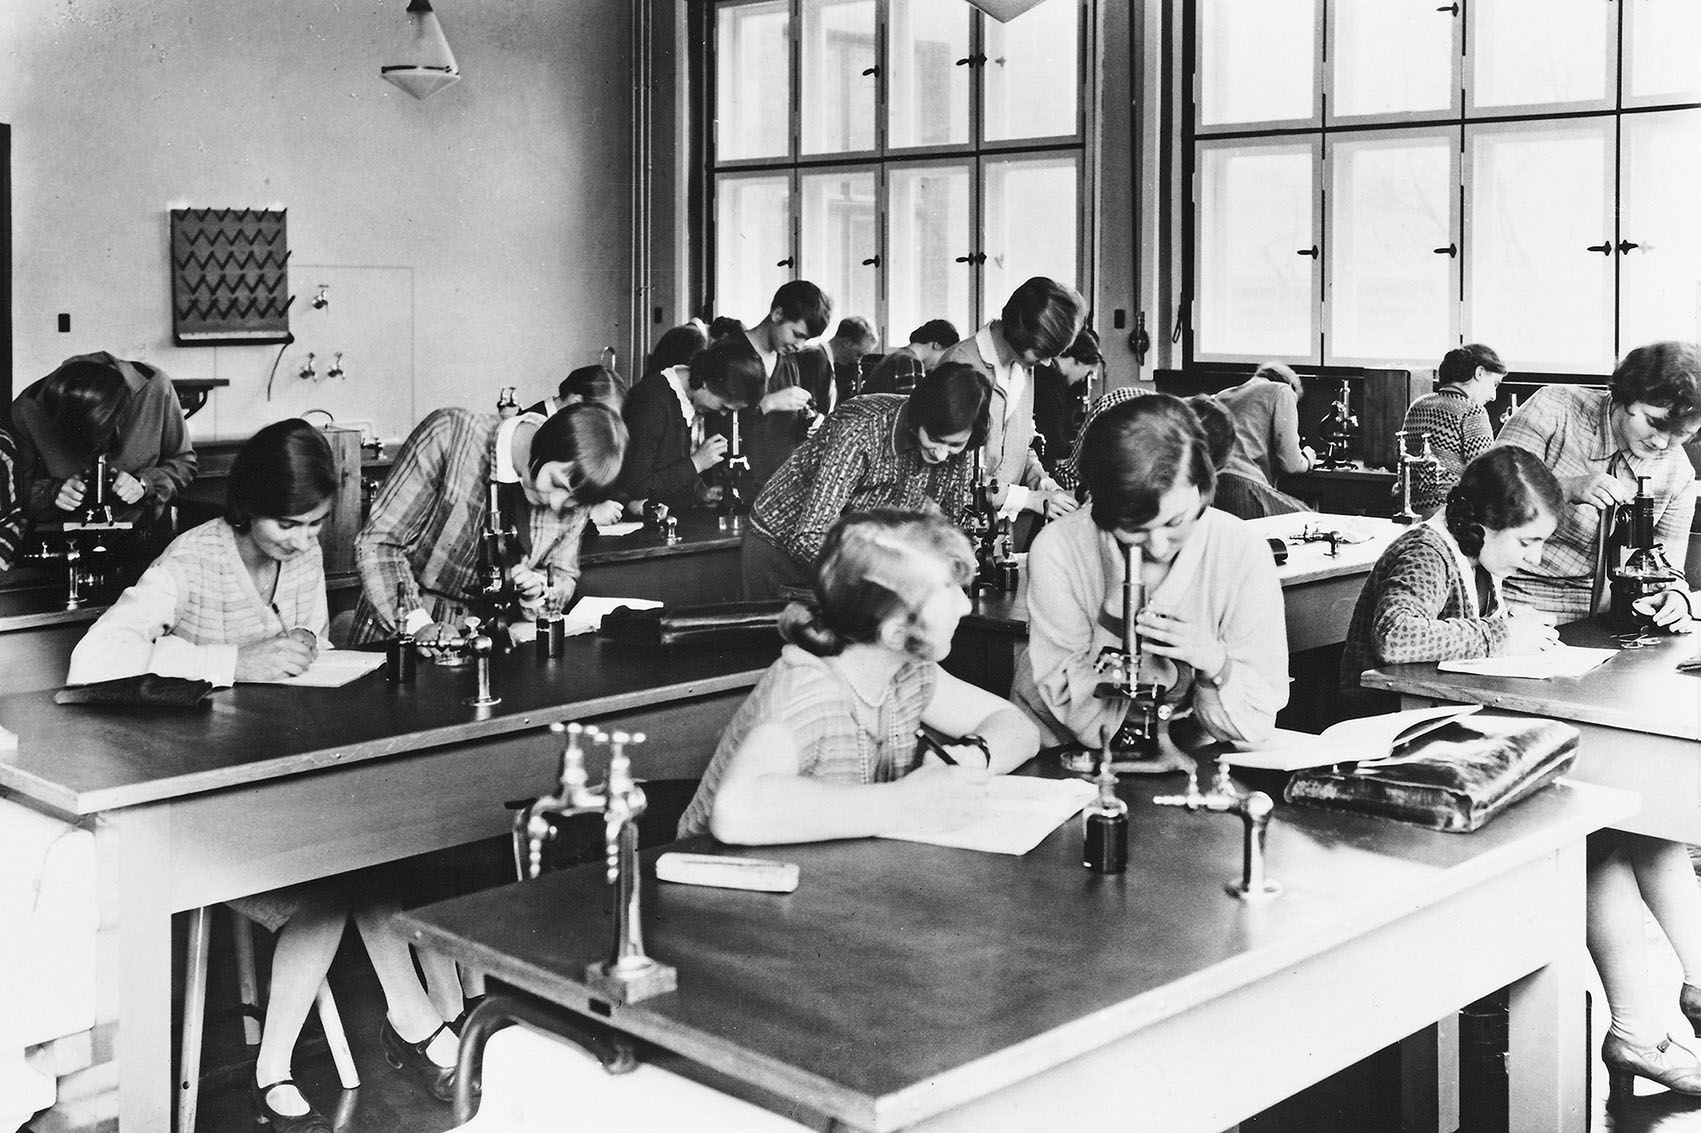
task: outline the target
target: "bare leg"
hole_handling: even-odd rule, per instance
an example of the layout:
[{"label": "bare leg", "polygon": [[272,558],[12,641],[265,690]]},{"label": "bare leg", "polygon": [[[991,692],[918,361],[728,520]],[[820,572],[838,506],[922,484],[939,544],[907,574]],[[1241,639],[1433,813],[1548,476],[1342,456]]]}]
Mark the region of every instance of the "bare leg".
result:
[{"label": "bare leg", "polygon": [[[423,1041],[443,1026],[445,1020],[426,993],[415,971],[408,942],[394,927],[393,917],[400,911],[395,902],[358,908],[353,914],[385,996],[388,1019],[400,1037],[411,1044]],[[456,1037],[446,1029],[438,1033],[425,1053],[440,1066],[453,1067],[458,1048]]]},{"label": "bare leg", "polygon": [[[341,904],[322,904],[310,900],[292,916],[277,936],[261,1039],[256,1060],[256,1085],[264,1085],[292,1077],[291,1056],[304,1023],[339,946],[348,914]],[[307,1113],[310,1107],[298,1090],[286,1087],[271,1091],[264,1100],[279,1113],[292,1116]]]},{"label": "bare leg", "polygon": [[1682,966],[1685,982],[1701,985],[1701,890],[1685,846],[1676,842],[1627,834],[1626,849],[1641,896],[1670,942]]},{"label": "bare leg", "polygon": [[1587,946],[1602,981],[1610,1009],[1612,1030],[1635,1047],[1650,1047],[1662,1041],[1666,1034],[1659,1005],[1645,978],[1644,910],[1635,874],[1623,850],[1618,849],[1591,864],[1588,879],[1587,906]]},{"label": "bare leg", "polygon": [[427,991],[433,1005],[442,1018],[452,1020],[458,1017],[464,1008],[464,995],[462,982],[458,967],[454,961],[438,953],[422,950],[418,955],[419,965],[424,974]]}]

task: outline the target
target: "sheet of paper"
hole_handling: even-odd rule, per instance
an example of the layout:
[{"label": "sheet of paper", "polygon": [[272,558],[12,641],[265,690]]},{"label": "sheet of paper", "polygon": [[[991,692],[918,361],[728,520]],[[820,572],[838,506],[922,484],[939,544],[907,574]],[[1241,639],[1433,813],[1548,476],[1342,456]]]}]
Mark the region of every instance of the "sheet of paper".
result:
[{"label": "sheet of paper", "polygon": [[621,607],[636,609],[648,609],[661,607],[663,602],[638,598],[628,598],[584,596],[566,614],[564,631],[567,636],[581,635],[599,629],[603,618],[608,612]]},{"label": "sheet of paper", "polygon": [[1095,785],[1079,779],[1050,780],[1023,776],[997,776],[991,782],[991,791],[983,812],[966,826],[947,833],[888,834],[881,837],[948,847],[1019,856],[1032,850],[1062,823],[1076,814],[1098,793]]},{"label": "sheet of paper", "polygon": [[1481,705],[1442,705],[1360,718],[1339,722],[1318,735],[1278,728],[1272,741],[1249,750],[1233,752],[1228,757],[1231,765],[1262,770],[1292,771],[1351,760],[1363,760],[1385,755],[1399,742],[1410,740],[1453,719],[1480,711]]},{"label": "sheet of paper", "polygon": [[640,521],[620,521],[605,525],[597,524],[595,528],[599,536],[619,537],[630,534],[641,529],[644,524]]},{"label": "sheet of paper", "polygon": [[1599,666],[1617,653],[1615,649],[1584,648],[1561,645],[1546,651],[1532,654],[1440,662],[1437,667],[1442,671],[1517,678],[1542,679],[1579,676]]},{"label": "sheet of paper", "polygon": [[382,666],[385,661],[385,653],[377,652],[332,649],[322,651],[308,669],[298,676],[265,682],[250,682],[322,688],[340,687]]}]

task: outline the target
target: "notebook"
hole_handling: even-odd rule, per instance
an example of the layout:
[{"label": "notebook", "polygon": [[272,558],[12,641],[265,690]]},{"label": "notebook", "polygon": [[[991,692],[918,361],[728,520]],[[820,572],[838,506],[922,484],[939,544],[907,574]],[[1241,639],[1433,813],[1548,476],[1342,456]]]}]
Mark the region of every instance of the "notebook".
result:
[{"label": "notebook", "polygon": [[386,656],[384,652],[327,649],[321,652],[307,670],[297,676],[262,682],[244,682],[327,688],[342,686],[382,666]]},{"label": "notebook", "polygon": [[1044,779],[1025,776],[997,776],[990,781],[990,794],[981,813],[966,826],[947,832],[893,833],[880,836],[890,839],[1017,856],[1030,852],[1056,828],[1076,814],[1097,794],[1097,787],[1081,779]]},{"label": "notebook", "polygon": [[1515,678],[1543,679],[1580,676],[1604,663],[1617,653],[1617,649],[1585,648],[1561,645],[1540,653],[1485,658],[1443,661],[1437,665],[1440,671]]},{"label": "notebook", "polygon": [[1232,765],[1245,768],[1280,771],[1293,771],[1351,760],[1363,760],[1387,754],[1396,744],[1414,739],[1459,717],[1480,711],[1480,705],[1443,705],[1342,721],[1327,728],[1319,735],[1278,728],[1270,743],[1229,753],[1226,757]]}]

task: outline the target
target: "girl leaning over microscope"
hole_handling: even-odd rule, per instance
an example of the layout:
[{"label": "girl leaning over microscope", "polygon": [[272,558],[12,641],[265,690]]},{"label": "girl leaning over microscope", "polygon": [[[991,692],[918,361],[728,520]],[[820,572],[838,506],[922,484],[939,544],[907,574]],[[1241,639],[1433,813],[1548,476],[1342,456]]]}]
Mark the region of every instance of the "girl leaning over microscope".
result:
[{"label": "girl leaning over microscope", "polygon": [[[681,838],[710,831],[721,841],[738,844],[784,843],[870,836],[889,832],[951,829],[973,816],[989,791],[989,776],[1012,770],[1037,752],[1035,727],[1009,702],[947,674],[937,664],[948,653],[958,621],[970,607],[963,588],[975,569],[971,546],[963,533],[938,515],[882,509],[845,515],[829,532],[816,570],[812,602],[792,605],[782,617],[781,632],[788,644],[732,719],[678,828]],[[918,750],[918,725],[942,735],[951,765]]]}]

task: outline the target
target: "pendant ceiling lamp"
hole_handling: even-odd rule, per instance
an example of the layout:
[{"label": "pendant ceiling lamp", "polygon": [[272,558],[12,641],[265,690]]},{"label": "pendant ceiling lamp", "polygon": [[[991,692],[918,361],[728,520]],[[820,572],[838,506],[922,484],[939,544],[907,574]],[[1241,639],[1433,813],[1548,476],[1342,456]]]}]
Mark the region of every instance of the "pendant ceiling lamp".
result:
[{"label": "pendant ceiling lamp", "polygon": [[1001,22],[1007,22],[1037,6],[1043,0],[968,0],[976,7]]},{"label": "pendant ceiling lamp", "polygon": [[390,55],[395,62],[381,66],[381,77],[399,87],[417,99],[423,99],[459,80],[460,73],[437,16],[428,0],[412,0],[407,8],[408,28]]}]

